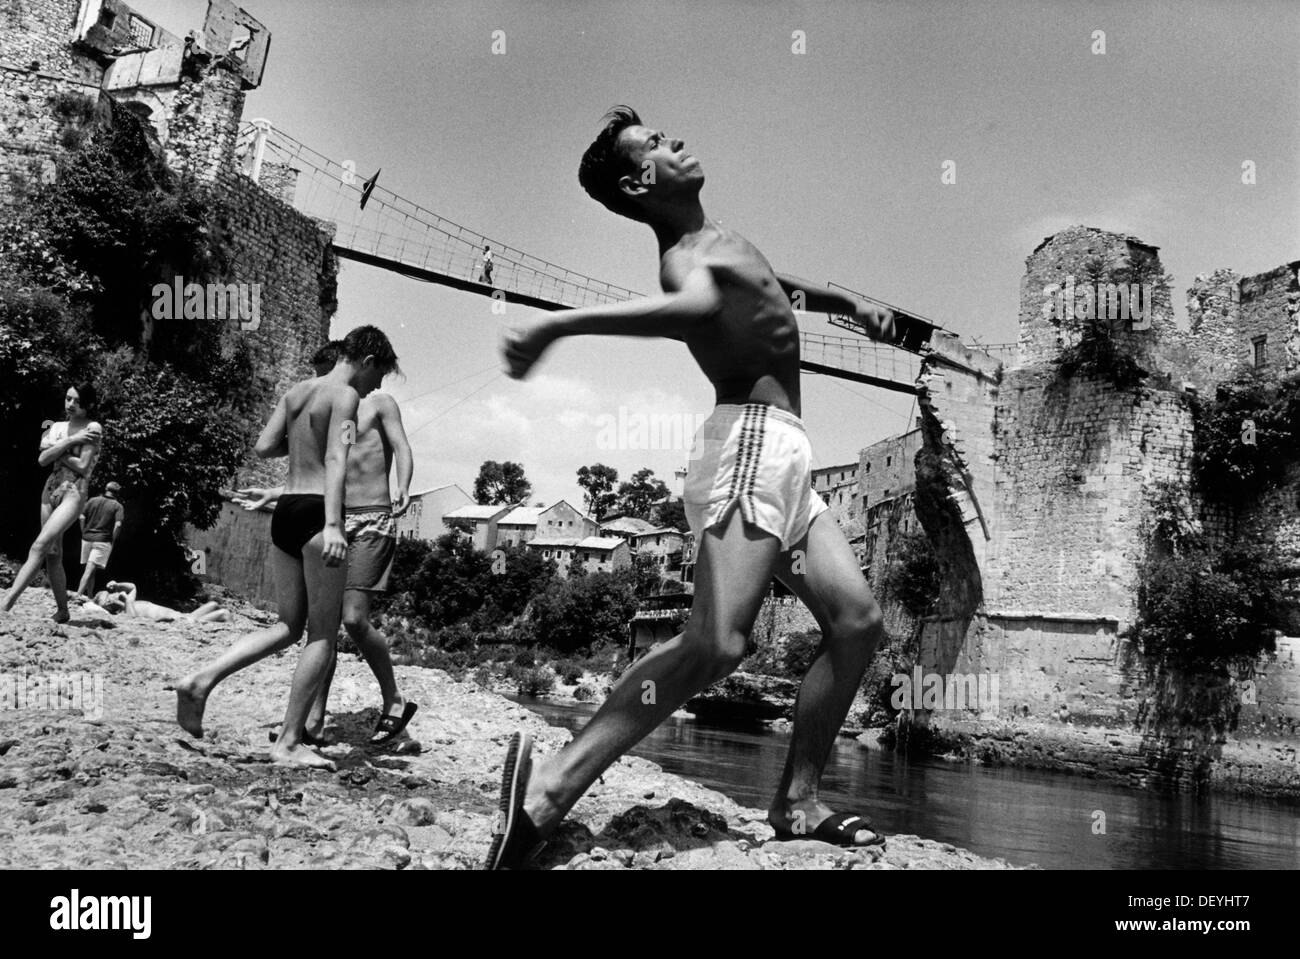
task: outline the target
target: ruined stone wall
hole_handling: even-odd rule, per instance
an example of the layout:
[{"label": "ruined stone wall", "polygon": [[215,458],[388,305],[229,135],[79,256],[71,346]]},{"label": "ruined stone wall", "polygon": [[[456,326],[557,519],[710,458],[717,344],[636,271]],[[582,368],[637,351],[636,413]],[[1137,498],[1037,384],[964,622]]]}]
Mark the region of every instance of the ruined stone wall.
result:
[{"label": "ruined stone wall", "polygon": [[96,97],[99,91],[50,77],[0,68],[0,212],[22,203],[26,195],[54,177],[56,159],[64,151],[59,140],[64,125],[53,114],[52,99],[65,91]]},{"label": "ruined stone wall", "polygon": [[861,450],[857,474],[859,497],[863,509],[868,511],[878,503],[910,492],[915,487],[915,473],[913,461],[922,444],[920,428],[885,439]]},{"label": "ruined stone wall", "polygon": [[[61,123],[53,113],[52,96],[65,91],[145,103],[171,169],[213,186],[224,211],[214,228],[230,255],[225,284],[244,284],[257,291],[258,322],[242,330],[239,318],[203,320],[230,324],[232,334],[252,346],[260,404],[246,427],[254,432],[269,414],[278,396],[297,380],[310,374],[309,358],[327,338],[330,318],[337,305],[337,261],[331,249],[331,230],[285,203],[278,182],[269,193],[239,172],[236,141],[244,103],[244,80],[239,62],[200,57],[189,63],[179,83],[102,92],[103,69],[86,45],[73,45],[72,36],[80,4],[77,0],[0,0],[0,206],[21,201],[22,186],[33,185],[54,172],[54,162],[64,151]],[[250,458],[243,482],[279,482],[284,470],[283,460],[264,464]]]},{"label": "ruined stone wall", "polygon": [[77,94],[97,98],[104,68],[92,60],[75,54],[70,41],[79,6],[78,0],[0,0],[0,212],[22,201],[28,191],[54,176],[56,159],[64,150],[59,139],[65,125],[55,116],[52,100],[60,94]]},{"label": "ruined stone wall", "polygon": [[4,38],[0,50],[0,65],[33,71],[67,79],[97,84],[103,71],[98,65],[74,53],[71,42],[80,4],[79,0],[0,0],[0,37]]},{"label": "ruined stone wall", "polygon": [[[1164,280],[1156,248],[1137,239],[1083,226],[1073,226],[1048,238],[1026,259],[1026,271],[1021,282],[1019,344],[1019,363],[1031,364],[1055,358],[1062,349],[1076,344],[1085,325],[1086,293],[1090,286],[1095,294],[1098,285],[1150,284],[1150,314],[1141,320],[1114,315],[1116,303],[1096,302],[1097,317],[1105,316],[1110,336],[1124,351],[1151,366],[1156,343],[1175,326],[1168,286]],[[1067,287],[1072,283],[1076,292],[1072,305],[1056,299],[1049,291]]]},{"label": "ruined stone wall", "polygon": [[1190,481],[1193,414],[1183,393],[1148,389],[1121,391],[1105,381],[1080,376],[1061,381],[1049,364],[1007,371],[996,410],[996,495],[990,505],[992,531],[985,567],[985,599],[989,610],[1011,609],[1033,613],[1095,614],[1115,618],[1125,625],[1131,620],[1136,564],[1141,561],[1145,543],[1142,532],[1146,492],[1154,483],[1171,480],[1185,487]]},{"label": "ruined stone wall", "polygon": [[1278,373],[1293,369],[1300,364],[1300,334],[1297,330],[1297,321],[1300,317],[1300,284],[1296,281],[1300,269],[1300,260],[1257,275],[1243,278],[1240,282],[1239,309],[1237,328],[1245,361],[1254,365],[1253,341],[1264,336],[1267,368]]},{"label": "ruined stone wall", "polygon": [[208,531],[186,527],[187,544],[189,548],[203,553],[206,570],[199,578],[235,591],[254,604],[270,610],[276,608],[276,591],[269,553],[273,548],[270,538],[271,511],[247,511],[227,500],[223,505],[215,524]]},{"label": "ruined stone wall", "polygon": [[1187,292],[1187,307],[1190,330],[1168,329],[1156,343],[1156,367],[1171,372],[1174,385],[1188,384],[1206,397],[1212,399],[1218,384],[1231,376],[1247,358],[1239,332],[1239,275],[1232,270],[1217,270],[1210,274],[1198,274]]}]

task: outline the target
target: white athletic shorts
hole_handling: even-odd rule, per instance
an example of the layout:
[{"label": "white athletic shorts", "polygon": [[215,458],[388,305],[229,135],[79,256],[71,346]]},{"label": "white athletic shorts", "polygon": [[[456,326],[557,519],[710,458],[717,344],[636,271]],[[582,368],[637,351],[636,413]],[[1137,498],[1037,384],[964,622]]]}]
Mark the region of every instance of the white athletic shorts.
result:
[{"label": "white athletic shorts", "polygon": [[812,450],[801,420],[792,414],[765,404],[751,403],[743,405],[722,404],[716,407],[695,438],[684,488],[684,506],[688,524],[698,540],[704,530],[727,520],[733,504],[738,506],[745,521],[779,538],[782,551],[790,549],[806,535],[813,519],[829,507],[812,488]]},{"label": "white athletic shorts", "polygon": [[81,547],[81,564],[86,564],[88,560],[100,568],[106,567],[112,548],[112,542],[91,542],[83,540]]}]

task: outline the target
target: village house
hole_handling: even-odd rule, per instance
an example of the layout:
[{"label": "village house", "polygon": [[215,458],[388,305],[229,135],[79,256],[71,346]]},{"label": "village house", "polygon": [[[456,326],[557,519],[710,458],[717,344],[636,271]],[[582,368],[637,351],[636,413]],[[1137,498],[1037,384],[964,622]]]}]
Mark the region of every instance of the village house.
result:
[{"label": "village house", "polygon": [[445,514],[442,520],[447,528],[457,530],[469,537],[474,548],[483,552],[489,552],[497,547],[499,521],[513,510],[511,505],[482,505],[472,504],[458,507]]},{"label": "village house", "polygon": [[524,544],[540,536],[582,539],[586,537],[595,537],[598,533],[598,524],[592,519],[574,508],[563,499],[547,507],[515,507],[502,518],[497,525],[497,538],[493,548]]},{"label": "village house", "polygon": [[398,538],[433,541],[451,530],[444,520],[446,516],[460,507],[473,505],[473,499],[457,485],[447,484],[411,494],[407,511],[396,520]]},{"label": "village house", "polygon": [[572,568],[576,565],[584,569],[587,573],[610,572],[632,564],[631,551],[626,541],[616,537],[589,536],[580,538],[551,536],[535,536],[526,543],[528,549],[541,555],[543,559],[555,561],[560,578],[567,578]]}]

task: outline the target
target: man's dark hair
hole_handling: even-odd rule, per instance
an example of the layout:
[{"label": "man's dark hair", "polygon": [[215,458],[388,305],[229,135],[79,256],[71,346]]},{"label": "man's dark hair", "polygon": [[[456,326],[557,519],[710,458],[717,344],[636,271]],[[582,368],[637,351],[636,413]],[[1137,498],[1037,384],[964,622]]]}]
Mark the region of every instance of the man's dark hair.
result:
[{"label": "man's dark hair", "polygon": [[72,388],[76,390],[78,397],[78,404],[88,416],[93,413],[97,405],[97,391],[91,382],[87,381],[86,382],[74,383]]},{"label": "man's dark hair", "polygon": [[588,194],[612,212],[643,223],[647,221],[646,215],[636,203],[619,189],[619,180],[623,176],[636,171],[627,154],[619,145],[619,136],[628,126],[642,125],[642,120],[632,107],[620,104],[611,108],[604,116],[605,126],[583,155],[578,174],[579,182]]},{"label": "man's dark hair", "polygon": [[331,340],[320,347],[312,356],[310,362],[314,366],[327,366],[332,369],[342,352],[344,340]]},{"label": "man's dark hair", "polygon": [[387,373],[400,373],[396,354],[387,336],[373,325],[365,325],[354,329],[348,333],[342,342],[342,353],[345,358],[354,363],[361,363],[367,355],[373,355],[378,366]]}]

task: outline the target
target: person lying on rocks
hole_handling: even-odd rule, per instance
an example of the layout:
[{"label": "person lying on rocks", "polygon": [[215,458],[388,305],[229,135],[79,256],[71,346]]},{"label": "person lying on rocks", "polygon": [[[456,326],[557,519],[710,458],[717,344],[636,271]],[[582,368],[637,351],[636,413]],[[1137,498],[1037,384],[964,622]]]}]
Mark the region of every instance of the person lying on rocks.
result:
[{"label": "person lying on rocks", "polygon": [[81,612],[96,615],[123,615],[129,618],[145,619],[157,622],[168,622],[180,620],[189,620],[199,622],[228,622],[231,614],[214,601],[208,601],[188,614],[160,604],[136,599],[136,586],[130,582],[114,582],[107,583],[105,589],[96,593],[93,599],[83,604]]}]

